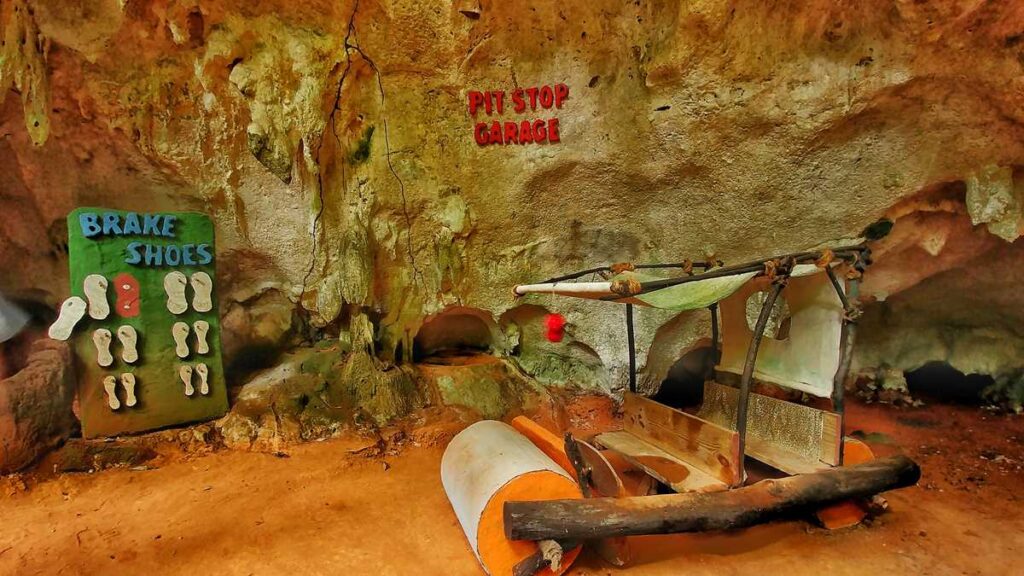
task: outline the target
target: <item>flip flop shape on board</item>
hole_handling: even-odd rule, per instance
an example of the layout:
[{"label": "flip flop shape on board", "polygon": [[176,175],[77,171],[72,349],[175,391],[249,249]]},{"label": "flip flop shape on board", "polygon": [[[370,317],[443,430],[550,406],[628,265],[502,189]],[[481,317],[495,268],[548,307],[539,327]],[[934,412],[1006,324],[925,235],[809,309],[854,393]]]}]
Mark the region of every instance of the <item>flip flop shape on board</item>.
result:
[{"label": "flip flop shape on board", "polygon": [[78,323],[85,315],[87,307],[87,303],[81,297],[73,296],[63,301],[57,320],[49,327],[48,334],[51,339],[62,341],[67,341],[70,337],[75,327]]},{"label": "flip flop shape on board", "polygon": [[116,395],[117,378],[111,375],[104,378],[103,382],[103,386],[107,396],[108,404],[109,408],[113,411],[120,409],[121,404]]},{"label": "flip flop shape on board", "polygon": [[192,381],[193,370],[191,366],[184,365],[179,368],[179,377],[185,386],[184,391],[185,395],[190,397],[195,394],[195,390]]},{"label": "flip flop shape on board", "polygon": [[91,318],[101,320],[107,318],[110,312],[110,307],[107,298],[108,280],[101,275],[95,274],[90,274],[84,279],[83,286],[83,291],[88,302],[88,312]]},{"label": "flip flop shape on board", "polygon": [[182,359],[187,358],[189,354],[188,342],[187,341],[190,330],[189,325],[184,322],[176,322],[172,327],[172,336],[175,343],[175,351],[177,356]]},{"label": "flip flop shape on board", "polygon": [[123,361],[128,364],[134,364],[139,358],[137,345],[138,341],[138,334],[134,327],[127,325],[122,325],[117,330],[117,336],[122,348],[121,356]]},{"label": "flip flop shape on board", "polygon": [[199,385],[199,391],[201,395],[208,395],[210,391],[208,379],[209,377],[209,370],[206,364],[200,363],[195,366],[195,372],[199,377],[200,380]]},{"label": "flip flop shape on board", "polygon": [[207,355],[210,351],[209,344],[207,338],[210,327],[209,323],[203,320],[199,320],[193,323],[193,329],[196,335],[196,353],[200,355]]},{"label": "flip flop shape on board", "polygon": [[167,308],[173,315],[179,315],[187,311],[188,305],[185,294],[187,281],[185,274],[178,271],[172,271],[165,276],[163,283],[167,299]]},{"label": "flip flop shape on board", "polygon": [[121,375],[121,382],[126,392],[125,406],[132,407],[137,404],[137,398],[135,393],[137,381],[133,373],[125,373]]},{"label": "flip flop shape on board", "polygon": [[114,310],[116,314],[124,318],[132,318],[138,316],[140,312],[141,296],[140,286],[138,280],[131,274],[125,272],[117,275],[112,280],[115,293],[115,303]]},{"label": "flip flop shape on board", "polygon": [[97,364],[102,367],[108,367],[112,365],[114,360],[110,350],[112,338],[111,332],[103,327],[94,331],[92,338],[97,354]]},{"label": "flip flop shape on board", "polygon": [[212,279],[206,272],[201,271],[191,274],[191,283],[194,293],[192,304],[193,309],[198,312],[204,313],[212,310]]}]

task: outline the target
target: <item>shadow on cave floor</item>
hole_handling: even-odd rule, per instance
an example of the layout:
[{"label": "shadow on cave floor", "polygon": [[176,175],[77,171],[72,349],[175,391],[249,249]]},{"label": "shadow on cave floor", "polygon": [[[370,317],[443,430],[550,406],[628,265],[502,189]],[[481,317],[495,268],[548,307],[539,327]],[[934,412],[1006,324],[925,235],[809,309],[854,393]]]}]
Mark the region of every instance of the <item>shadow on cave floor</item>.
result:
[{"label": "shadow on cave floor", "polygon": [[927,402],[946,404],[978,405],[983,403],[981,395],[983,390],[994,383],[994,379],[989,375],[979,374],[965,374],[945,362],[932,361],[915,370],[905,372],[904,374],[910,394]]}]

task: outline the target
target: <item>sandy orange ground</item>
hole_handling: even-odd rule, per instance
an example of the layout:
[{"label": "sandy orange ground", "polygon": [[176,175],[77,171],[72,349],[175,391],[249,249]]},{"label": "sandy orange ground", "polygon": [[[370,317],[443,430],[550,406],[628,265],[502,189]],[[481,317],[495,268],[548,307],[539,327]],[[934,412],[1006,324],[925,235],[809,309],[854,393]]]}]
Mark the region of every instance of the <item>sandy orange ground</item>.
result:
[{"label": "sandy orange ground", "polygon": [[[279,574],[482,575],[449,506],[439,481],[440,446],[405,446],[399,455],[371,459],[348,451],[366,442],[352,438],[295,446],[286,459],[267,454],[225,451],[166,463],[158,469],[142,471],[114,470],[91,474],[75,474],[29,482],[29,489],[0,491],[0,574],[274,575]],[[973,408],[931,407],[909,410],[854,405],[848,430],[882,433],[868,438],[881,453],[904,450],[919,460],[925,472],[920,486],[888,495],[891,510],[869,525],[831,533],[797,521],[774,524],[730,534],[648,537],[639,541],[639,564],[622,570],[604,567],[595,557],[584,555],[573,574],[676,575],[783,574],[787,576],[861,574],[1021,574],[1024,549],[1024,508],[1021,504],[1024,418],[988,415]]]}]

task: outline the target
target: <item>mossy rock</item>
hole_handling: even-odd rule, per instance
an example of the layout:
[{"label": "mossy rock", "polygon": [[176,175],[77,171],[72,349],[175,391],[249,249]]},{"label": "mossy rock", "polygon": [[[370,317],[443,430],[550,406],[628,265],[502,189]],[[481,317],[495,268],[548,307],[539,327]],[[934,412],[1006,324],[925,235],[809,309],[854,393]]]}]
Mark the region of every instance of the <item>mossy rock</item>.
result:
[{"label": "mossy rock", "polygon": [[504,360],[492,357],[490,361],[451,365],[421,365],[416,368],[427,386],[435,390],[439,401],[446,406],[460,406],[476,411],[481,417],[489,419],[500,419],[511,414],[523,412],[536,404],[539,398],[546,395],[547,391],[537,383],[524,377]]},{"label": "mossy rock", "polygon": [[408,368],[397,366],[386,369],[382,367],[376,359],[364,352],[354,352],[341,370],[339,384],[358,409],[371,418],[380,426],[398,417],[404,416],[416,409],[425,406],[425,399],[415,382]]}]

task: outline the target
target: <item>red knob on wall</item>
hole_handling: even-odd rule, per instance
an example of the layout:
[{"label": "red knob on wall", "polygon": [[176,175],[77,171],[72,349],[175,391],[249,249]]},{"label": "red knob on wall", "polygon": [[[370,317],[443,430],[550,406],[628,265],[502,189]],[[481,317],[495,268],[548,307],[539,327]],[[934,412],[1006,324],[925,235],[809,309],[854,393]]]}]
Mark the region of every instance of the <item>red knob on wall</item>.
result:
[{"label": "red knob on wall", "polygon": [[565,318],[560,314],[554,313],[546,315],[545,319],[546,333],[546,338],[551,342],[561,342],[564,337],[564,329],[566,322]]}]

